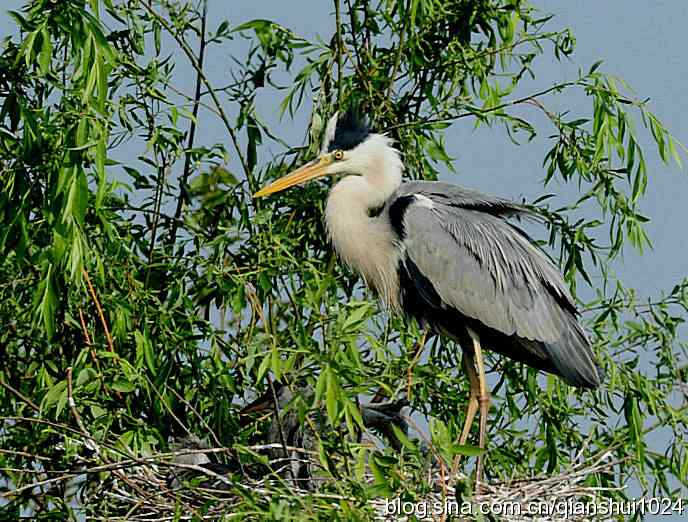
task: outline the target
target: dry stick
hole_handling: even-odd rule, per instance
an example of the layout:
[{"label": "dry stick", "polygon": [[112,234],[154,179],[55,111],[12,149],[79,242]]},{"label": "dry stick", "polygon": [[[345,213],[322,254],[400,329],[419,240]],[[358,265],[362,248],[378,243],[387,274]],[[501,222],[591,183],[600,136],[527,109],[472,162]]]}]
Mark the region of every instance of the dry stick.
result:
[{"label": "dry stick", "polygon": [[122,520],[131,520],[132,515],[141,507],[145,504],[146,500],[147,499],[141,499],[135,504],[131,508],[125,515]]},{"label": "dry stick", "polygon": [[[73,369],[71,366],[67,368],[67,387],[68,403],[70,410],[83,434],[89,438],[89,439],[94,440],[94,438],[90,436],[84,425],[80,415],[76,408],[76,404],[73,397],[72,375]],[[96,446],[97,453],[100,453],[100,449]]]},{"label": "dry stick", "polygon": [[[284,431],[283,425],[280,416],[280,408],[278,399],[274,385],[272,380],[269,374],[266,375],[271,391],[272,399],[274,404],[275,410],[274,414],[275,418],[275,422],[277,422],[281,444],[282,444],[284,454],[284,458],[288,458],[287,441]],[[290,467],[289,469],[289,475],[292,475]],[[297,477],[293,477],[294,479]]]},{"label": "dry stick", "polygon": [[84,335],[86,343],[88,346],[92,346],[92,344],[90,336],[86,326],[85,321],[83,314],[83,312],[81,308],[79,308],[79,315],[80,321]]},{"label": "dry stick", "polygon": [[[120,470],[121,468],[128,467],[123,465],[121,461],[90,469],[83,469],[76,471],[65,471],[60,476],[30,484],[5,493],[0,493],[0,498],[9,498],[22,492],[33,488],[55,483],[69,479],[80,474],[89,473],[94,473],[106,470],[110,470],[121,480],[126,483],[143,497],[150,498],[153,496],[139,487],[124,474]],[[12,416],[8,417],[0,417],[0,420],[4,420],[23,421],[46,425],[83,436],[92,442],[97,448],[100,442],[87,432],[75,429],[70,426],[63,424],[41,419],[17,416]],[[151,458],[135,458],[125,461],[133,465],[146,465],[146,462],[159,457]],[[104,443],[103,445],[121,454],[125,453],[117,447]],[[101,458],[108,462],[104,455],[100,453]]]},{"label": "dry stick", "polygon": [[[287,442],[281,418],[280,417],[280,410],[279,403],[272,379],[269,374],[266,374],[274,405],[274,415],[279,431],[280,441],[283,447],[284,457],[288,457]],[[259,301],[255,289],[251,286],[247,286],[247,295],[252,306],[252,315],[257,315],[262,322],[263,323],[266,334],[270,335],[272,333],[269,330],[270,325],[267,321],[262,309],[262,305]]]},{"label": "dry stick", "polygon": [[41,481],[34,482],[25,486],[1,493],[0,494],[0,498],[5,498],[10,499],[15,496],[25,491],[30,490],[34,488],[44,486],[50,484],[67,480],[74,477],[75,473],[70,473]]},{"label": "dry stick", "polygon": [[33,402],[32,400],[25,396],[20,392],[9,384],[4,381],[4,379],[0,378],[0,384],[9,391],[20,399],[26,404],[32,408],[35,412],[40,412],[40,407]]},{"label": "dry stick", "polygon": [[[175,503],[182,502],[178,495],[173,493],[175,492],[166,487],[155,493],[143,492],[142,497],[130,511],[124,519],[125,520],[129,520],[129,518],[136,508],[142,506],[145,502],[154,505],[165,507],[165,504],[159,504],[161,503],[154,504],[155,498],[167,497],[171,492],[174,496]],[[186,508],[194,515],[194,519],[201,520],[201,516],[195,508],[187,503],[182,503],[183,507]],[[126,481],[134,490],[141,492],[142,490],[132,482]],[[144,485],[148,486],[148,482]]]},{"label": "dry stick", "polygon": [[[137,467],[163,463],[167,459],[181,456],[197,454],[213,454],[226,453],[232,450],[228,448],[212,448],[208,449],[187,449],[179,451],[162,453],[148,457],[132,458],[77,470],[61,470],[47,471],[49,473],[59,473],[63,475],[95,474],[107,471],[114,471]],[[18,452],[7,450],[0,450],[3,453],[8,453],[17,454],[34,458],[41,460],[52,460],[52,459],[23,452]],[[278,444],[249,446],[248,449],[257,450],[267,447],[282,447]],[[46,473],[45,470],[21,470],[22,472],[41,473]],[[304,453],[316,453],[299,448],[293,448],[294,451],[300,451]],[[77,429],[73,431],[77,434]]]},{"label": "dry stick", "polygon": [[[73,415],[80,429],[82,435],[92,442],[95,453],[108,463],[108,458],[103,456],[100,446],[94,437],[87,431],[79,414],[76,408],[76,404],[73,398],[72,377],[72,367],[70,366],[67,370],[67,382],[68,404]],[[137,489],[137,486],[124,474],[119,470],[114,470],[113,473],[121,480],[130,485],[131,488]],[[139,493],[146,497],[146,492],[139,490]]]},{"label": "dry stick", "polygon": [[[444,462],[440,462],[440,478],[442,486],[442,500],[443,505],[446,505],[447,493],[446,489],[446,485],[447,481],[446,482],[445,467],[443,463]],[[447,515],[447,510],[442,508],[442,514],[440,522],[445,522]]]},{"label": "dry stick", "polygon": [[[38,460],[48,461],[52,461],[52,459],[47,457],[42,456],[33,454],[26,452],[13,450],[5,449],[0,448],[0,454],[4,453],[5,454],[20,456],[27,457]],[[26,471],[25,469],[20,471]]]},{"label": "dry stick", "polygon": [[171,387],[167,384],[164,386],[170,391],[183,403],[193,412],[212,437],[214,441],[217,446],[223,446],[219,439],[212,429],[207,423],[196,409],[184,397]]},{"label": "dry stick", "polygon": [[[50,421],[43,418],[35,418],[20,416],[0,416],[0,421],[26,422],[46,425],[57,429],[62,430],[79,435],[84,435],[82,432],[68,425],[61,423]],[[108,445],[108,448],[123,455],[125,454],[123,451],[115,446]],[[86,437],[95,443],[99,442],[91,436],[87,434]]]},{"label": "dry stick", "polygon": [[79,316],[86,343],[90,350],[91,357],[95,364],[100,373],[100,367],[98,359],[86,325],[82,310],[83,309],[79,308]]},{"label": "dry stick", "polygon": [[[0,494],[0,498],[10,498],[23,492],[37,487],[41,487],[49,484],[58,483],[72,478],[86,472],[85,470],[78,470],[80,471],[68,472],[60,476],[40,481],[34,482],[25,486],[9,491]],[[114,473],[116,473],[120,479],[128,484],[140,494],[145,497],[151,497],[151,495],[137,486],[124,475],[115,469]]]},{"label": "dry stick", "polygon": [[[88,469],[89,468],[76,471],[68,471],[64,470],[58,471],[66,475],[70,474],[75,475],[86,473],[92,473],[115,470],[136,465],[146,465],[149,463],[154,463],[164,458],[197,453],[222,453],[230,451],[228,448],[215,448],[195,450],[187,449],[175,452],[162,453],[151,457],[133,458],[121,449],[104,441],[101,445],[111,450],[128,458],[124,460]],[[19,416],[0,416],[0,421],[26,422],[45,425],[74,434],[83,436],[95,445],[101,443],[87,432],[83,432],[68,425],[40,418],[35,418]],[[249,449],[257,449],[261,446],[248,446]],[[40,459],[49,460],[44,457],[38,456],[33,457]],[[9,450],[1,450],[4,452],[9,452]],[[14,494],[17,490],[10,492]]]},{"label": "dry stick", "polygon": [[82,268],[82,272],[85,279],[87,283],[90,293],[95,304],[99,317],[104,329],[106,336],[108,344],[108,348],[110,352],[115,353],[113,341],[106,321],[103,312],[101,305],[98,299],[88,273],[85,268]]}]

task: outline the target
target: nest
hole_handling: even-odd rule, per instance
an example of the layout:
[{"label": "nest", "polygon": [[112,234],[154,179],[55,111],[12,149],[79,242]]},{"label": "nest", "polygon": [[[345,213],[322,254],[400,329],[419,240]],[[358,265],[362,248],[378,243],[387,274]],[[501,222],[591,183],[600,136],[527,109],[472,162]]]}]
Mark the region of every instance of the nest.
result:
[{"label": "nest", "polygon": [[[251,477],[252,473],[243,474],[233,467],[212,462],[211,455],[228,452],[226,448],[188,448],[147,458],[118,463],[119,471],[107,485],[100,484],[100,494],[113,513],[102,516],[86,515],[89,520],[165,521],[170,520],[217,520],[230,519],[248,511],[247,499],[275,500],[278,496],[294,505],[306,497],[330,510],[341,502],[360,506],[361,499],[323,492],[308,479],[292,476],[290,471],[297,465],[303,467],[319,467],[316,454],[301,448],[289,447],[289,458],[271,458],[266,464],[275,472],[260,478]],[[616,488],[603,488],[584,485],[585,479],[593,474],[608,472],[617,464],[608,452],[586,462],[579,462],[560,474],[552,476],[538,476],[483,485],[480,495],[467,496],[457,484],[464,484],[465,476],[447,477],[443,469],[434,466],[429,473],[432,493],[419,500],[409,502],[394,498],[376,498],[369,501],[367,506],[373,519],[402,521],[406,520],[487,519],[489,514],[501,520],[516,521],[613,520],[613,515],[605,516],[599,507]],[[265,444],[243,448],[256,454],[272,454],[285,450],[281,444]],[[366,478],[372,485],[373,476]]]}]

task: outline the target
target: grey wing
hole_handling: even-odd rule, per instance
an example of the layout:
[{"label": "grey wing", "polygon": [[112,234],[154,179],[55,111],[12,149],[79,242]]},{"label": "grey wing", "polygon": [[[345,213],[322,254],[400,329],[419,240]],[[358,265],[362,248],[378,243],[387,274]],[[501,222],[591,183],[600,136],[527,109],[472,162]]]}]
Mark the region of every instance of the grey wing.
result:
[{"label": "grey wing", "polygon": [[527,206],[510,200],[483,193],[476,190],[461,186],[437,181],[413,181],[404,183],[397,191],[397,197],[402,196],[419,194],[424,195],[441,204],[467,209],[479,210],[493,215],[535,217]]},{"label": "grey wing", "polygon": [[[577,386],[596,387],[601,379],[588,341],[576,317],[577,312],[570,294],[558,270],[544,254],[500,216],[504,213],[521,212],[518,205],[486,196],[479,204],[466,205],[445,195],[438,197],[429,190],[415,192],[426,197],[431,203],[417,197],[407,208],[403,216],[403,243],[407,258],[431,284],[443,303],[472,319],[503,335],[521,340],[520,347],[530,352],[529,356],[547,360],[570,383]],[[504,347],[488,347],[503,353]]]}]

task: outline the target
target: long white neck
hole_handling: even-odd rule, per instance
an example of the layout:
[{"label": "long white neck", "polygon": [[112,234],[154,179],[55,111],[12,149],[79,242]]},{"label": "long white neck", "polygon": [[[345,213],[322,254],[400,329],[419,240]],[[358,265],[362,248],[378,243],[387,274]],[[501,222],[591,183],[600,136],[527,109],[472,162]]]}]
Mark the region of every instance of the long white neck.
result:
[{"label": "long white neck", "polygon": [[368,285],[376,289],[386,303],[395,309],[398,305],[398,286],[396,277],[399,251],[395,244],[395,235],[385,212],[371,217],[370,211],[384,205],[401,184],[402,166],[398,153],[391,146],[387,137],[373,134],[361,147],[365,150],[356,150],[355,160],[347,161],[346,169],[353,175],[346,176],[333,187],[328,198],[326,208],[326,224],[330,238],[336,251],[347,264],[362,275]]}]

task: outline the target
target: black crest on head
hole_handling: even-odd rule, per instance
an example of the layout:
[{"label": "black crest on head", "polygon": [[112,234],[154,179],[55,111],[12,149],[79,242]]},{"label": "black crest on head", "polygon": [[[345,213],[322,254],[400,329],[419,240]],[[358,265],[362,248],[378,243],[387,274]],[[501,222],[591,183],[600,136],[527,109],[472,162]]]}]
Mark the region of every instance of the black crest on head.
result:
[{"label": "black crest on head", "polygon": [[349,150],[354,148],[363,142],[372,133],[366,118],[361,116],[357,107],[352,106],[343,114],[339,116],[336,127],[334,137],[328,147],[328,152],[335,150]]}]

